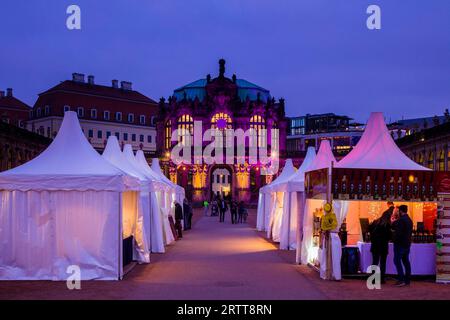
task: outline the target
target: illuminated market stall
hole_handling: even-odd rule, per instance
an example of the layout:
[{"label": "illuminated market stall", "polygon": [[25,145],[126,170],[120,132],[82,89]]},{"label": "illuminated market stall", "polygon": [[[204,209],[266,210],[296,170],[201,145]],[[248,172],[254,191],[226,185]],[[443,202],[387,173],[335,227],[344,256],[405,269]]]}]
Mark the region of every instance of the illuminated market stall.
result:
[{"label": "illuminated market stall", "polygon": [[[1,199],[0,214],[0,280],[66,280],[68,276],[67,271],[69,266],[79,266],[81,280],[99,279],[104,280],[117,280],[123,277],[125,267],[132,259],[133,245],[139,252],[146,253],[144,244],[133,241],[134,229],[138,215],[138,193],[140,189],[139,180],[121,170],[104,159],[93,149],[82,132],[76,113],[68,111],[65,115],[60,129],[56,137],[49,147],[36,158],[16,168],[0,173],[0,195]],[[147,263],[145,255],[137,258]]]},{"label": "illuminated market stall", "polygon": [[[354,259],[358,264],[358,272],[366,272],[368,266],[371,265],[369,224],[387,209],[386,201],[393,201],[396,206],[403,204],[408,205],[408,212],[414,224],[413,239],[410,256],[413,275],[425,275],[436,274],[436,235],[439,231],[438,210],[438,189],[442,189],[442,175],[419,165],[407,157],[395,144],[384,122],[382,113],[372,113],[368,121],[364,134],[355,148],[338,163],[333,162],[330,167],[313,169],[306,174],[305,189],[307,199],[305,207],[301,261],[319,267],[323,279],[341,279],[341,265],[346,273],[355,273],[346,263],[350,260],[348,254],[356,251],[360,259]],[[337,225],[328,232],[324,231],[321,222],[327,213],[334,211]],[[395,273],[392,263],[388,263],[387,273]],[[391,244],[388,261],[392,261],[393,256]],[[327,207],[325,203],[330,203],[332,207]]]}]

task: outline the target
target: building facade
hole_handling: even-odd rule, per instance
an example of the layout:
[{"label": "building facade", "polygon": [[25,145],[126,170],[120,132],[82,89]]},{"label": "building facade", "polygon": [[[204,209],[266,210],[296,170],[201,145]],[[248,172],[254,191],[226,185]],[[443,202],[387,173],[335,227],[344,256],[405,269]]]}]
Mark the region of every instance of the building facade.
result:
[{"label": "building facade", "polygon": [[147,156],[152,158],[156,153],[156,118],[158,111],[158,103],[138,92],[133,90],[131,82],[123,81],[119,84],[119,80],[112,80],[111,86],[97,85],[93,76],[88,76],[87,82],[83,74],[74,73],[71,80],[64,81],[59,84],[40,94],[32,110],[30,119],[27,126],[29,130],[49,138],[55,137],[61,125],[63,116],[65,111],[76,111],[84,133],[94,148],[101,152],[106,145],[107,139],[110,135],[116,135],[120,144],[131,144],[134,150],[142,149]]},{"label": "building facade", "polygon": [[424,166],[437,171],[450,171],[450,119],[442,124],[408,135],[396,140],[397,145],[401,148],[404,153],[408,155],[411,159]]},{"label": "building facade", "polygon": [[292,117],[289,120],[289,127],[286,144],[286,151],[287,157],[292,159],[295,166],[301,165],[306,154],[308,147],[313,147],[318,151],[322,140],[329,140],[332,149],[336,159],[340,159],[350,152],[358,142],[362,135],[363,131],[363,126],[352,124],[350,122],[351,118],[346,116],[336,115],[331,112],[326,114],[321,114]]},{"label": "building facade", "polygon": [[13,88],[8,88],[6,92],[0,91],[0,121],[4,123],[10,124],[22,128],[26,128],[27,122],[30,115],[31,107],[26,104],[20,100],[13,96]]},{"label": "building facade", "polygon": [[4,171],[18,166],[32,159],[41,153],[51,143],[51,139],[42,136],[11,124],[0,122],[0,171]]},{"label": "building facade", "polygon": [[[215,78],[207,77],[176,89],[168,101],[161,100],[158,127],[158,143],[163,164],[164,170],[171,180],[184,187],[188,198],[195,202],[212,199],[214,195],[229,196],[239,201],[256,202],[260,187],[271,181],[272,176],[261,174],[264,164],[258,160],[256,164],[249,160],[248,144],[246,144],[245,156],[239,158],[239,154],[235,151],[232,164],[225,161],[217,161],[208,164],[200,159],[194,157],[194,150],[188,163],[177,164],[170,157],[173,148],[183,139],[193,139],[194,124],[202,123],[201,132],[203,136],[209,128],[218,133],[230,129],[246,131],[252,129],[259,134],[257,141],[259,147],[265,147],[270,157],[276,156],[280,158],[282,168],[285,151],[285,144],[287,125],[283,98],[277,101],[271,96],[269,91],[243,79],[238,79],[234,74],[231,78],[225,77],[225,62],[222,58],[219,62],[219,75]],[[173,136],[176,129],[186,129],[189,137]],[[201,141],[201,149],[203,153],[211,141]],[[277,152],[273,151],[272,138],[278,143]]]}]

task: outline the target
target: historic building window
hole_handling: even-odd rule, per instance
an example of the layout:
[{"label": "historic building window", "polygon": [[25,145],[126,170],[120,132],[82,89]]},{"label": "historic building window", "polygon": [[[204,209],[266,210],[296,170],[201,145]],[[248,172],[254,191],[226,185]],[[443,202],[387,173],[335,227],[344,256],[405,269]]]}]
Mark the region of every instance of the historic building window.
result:
[{"label": "historic building window", "polygon": [[171,145],[172,129],[172,125],[171,120],[169,120],[166,122],[165,129],[165,147],[166,149],[170,149]]},{"label": "historic building window", "polygon": [[445,171],[445,151],[443,150],[441,150],[440,154],[439,152],[438,165],[438,171]]},{"label": "historic building window", "polygon": [[260,115],[255,115],[250,118],[250,128],[255,130],[257,134],[258,138],[258,146],[261,147],[265,147],[266,145],[267,139],[267,135],[264,129],[266,129],[266,126],[264,118]]},{"label": "historic building window", "polygon": [[184,114],[178,118],[178,124],[177,122],[178,128],[178,141],[184,143],[182,144],[186,144],[188,140],[192,146],[193,125],[194,127],[192,116],[188,115],[189,114]]},{"label": "historic building window", "polygon": [[103,133],[102,135],[102,130],[98,130],[97,134],[97,138],[100,139],[102,139]]},{"label": "historic building window", "polygon": [[46,105],[44,109],[44,115],[47,116],[50,114],[50,106],[48,105]]},{"label": "historic building window", "polygon": [[91,109],[91,117],[92,119],[96,119],[97,117],[97,110],[95,109]]},{"label": "historic building window", "polygon": [[141,126],[142,125],[145,125],[146,120],[145,115],[140,115],[140,119],[139,117],[140,121]]},{"label": "historic building window", "polygon": [[224,113],[217,113],[212,117],[211,122],[211,128],[213,129],[217,129],[221,130],[226,129],[232,129],[232,120],[230,116],[228,114]]},{"label": "historic building window", "polygon": [[64,107],[64,112],[70,111],[70,106],[66,105]]},{"label": "historic building window", "polygon": [[430,151],[429,153],[428,160],[428,168],[433,169],[434,169],[434,152]]},{"label": "historic building window", "polygon": [[128,121],[129,123],[133,123],[134,121],[134,115],[135,114],[132,113],[128,114]]},{"label": "historic building window", "polygon": [[448,150],[447,157],[447,166],[446,170],[449,171],[450,171],[450,150]]},{"label": "historic building window", "polygon": [[123,139],[124,141],[128,141],[128,133],[123,133]]},{"label": "historic building window", "polygon": [[104,115],[104,120],[110,120],[110,112],[108,111],[104,111],[103,117]]},{"label": "historic building window", "polygon": [[115,116],[115,120],[118,121],[122,121],[122,113],[120,112],[116,112]]},{"label": "historic building window", "polygon": [[82,107],[78,107],[77,109],[78,117],[80,118],[84,117],[84,108]]}]

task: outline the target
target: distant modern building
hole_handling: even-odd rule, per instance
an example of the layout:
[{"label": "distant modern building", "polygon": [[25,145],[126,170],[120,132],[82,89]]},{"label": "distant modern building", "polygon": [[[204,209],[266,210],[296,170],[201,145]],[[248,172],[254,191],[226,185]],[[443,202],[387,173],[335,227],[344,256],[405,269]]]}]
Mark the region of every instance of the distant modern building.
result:
[{"label": "distant modern building", "polygon": [[450,171],[450,120],[444,123],[415,133],[413,133],[396,140],[397,145],[401,148],[404,153],[408,155],[411,159],[424,166],[437,171]]},{"label": "distant modern building", "polygon": [[308,114],[304,116],[295,117],[289,118],[289,126],[288,135],[300,135],[316,133],[336,132],[348,130],[350,123],[351,118],[347,116],[337,115],[333,113],[328,113],[324,114]]},{"label": "distant modern building", "polygon": [[[214,195],[230,196],[237,201],[256,202],[259,188],[267,183],[273,177],[261,174],[261,170],[265,164],[261,163],[251,164],[248,157],[248,144],[246,147],[245,158],[240,158],[244,163],[237,163],[237,153],[234,154],[233,164],[215,162],[211,164],[207,164],[194,158],[192,150],[191,164],[187,165],[174,163],[169,157],[173,147],[182,139],[192,139],[193,134],[194,122],[202,121],[202,135],[209,129],[224,131],[228,129],[241,129],[245,131],[251,128],[262,135],[262,129],[267,129],[267,136],[257,140],[258,145],[267,149],[268,154],[272,156],[271,129],[278,129],[279,152],[276,156],[281,158],[280,168],[284,165],[285,147],[287,124],[283,99],[275,100],[268,90],[243,79],[238,79],[234,74],[231,78],[225,77],[225,60],[219,60],[219,75],[213,79],[210,75],[174,90],[173,96],[169,98],[168,102],[160,101],[160,115],[158,123],[159,144],[165,172],[172,180],[185,188],[187,197],[196,202],[200,202],[206,199],[210,200]],[[190,135],[185,137],[179,135],[172,141],[172,135],[176,129],[186,129]],[[210,142],[201,142],[202,152]]]},{"label": "distant modern building", "polygon": [[0,121],[4,123],[10,124],[21,128],[25,128],[30,115],[31,107],[25,103],[13,96],[13,88],[8,88],[6,92],[0,91]]},{"label": "distant modern building", "polygon": [[336,115],[333,113],[319,114],[313,115],[309,114],[302,116],[289,118],[289,127],[286,145],[287,157],[292,158],[296,166],[301,164],[306,153],[307,147],[313,146],[318,150],[321,140],[329,140],[334,153],[337,159],[347,155],[357,143],[362,135],[363,130],[363,126],[356,125],[349,122],[353,119],[347,116]]},{"label": "distant modern building", "polygon": [[101,85],[94,83],[94,76],[88,76],[86,82],[84,74],[74,73],[71,80],[66,80],[44,92],[40,94],[33,108],[28,126],[28,129],[46,137],[53,138],[60,128],[63,116],[65,111],[76,111],[84,133],[94,148],[100,151],[104,149],[107,139],[111,135],[116,135],[121,144],[131,144],[135,150],[141,149],[149,156],[153,156],[156,152],[156,118],[158,110],[158,104],[148,97],[132,89],[131,82],[123,81],[119,84],[119,80],[113,80],[110,86]]}]

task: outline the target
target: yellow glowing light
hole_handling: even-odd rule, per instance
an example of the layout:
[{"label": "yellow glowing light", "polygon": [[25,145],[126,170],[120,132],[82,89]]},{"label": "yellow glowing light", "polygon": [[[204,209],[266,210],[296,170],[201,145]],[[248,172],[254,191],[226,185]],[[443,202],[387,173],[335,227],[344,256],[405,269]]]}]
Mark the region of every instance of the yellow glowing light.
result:
[{"label": "yellow glowing light", "polygon": [[415,179],[414,175],[409,175],[408,179],[410,183],[412,183],[416,180]]}]

